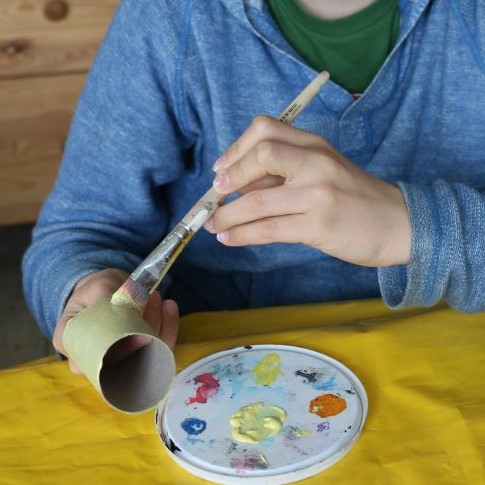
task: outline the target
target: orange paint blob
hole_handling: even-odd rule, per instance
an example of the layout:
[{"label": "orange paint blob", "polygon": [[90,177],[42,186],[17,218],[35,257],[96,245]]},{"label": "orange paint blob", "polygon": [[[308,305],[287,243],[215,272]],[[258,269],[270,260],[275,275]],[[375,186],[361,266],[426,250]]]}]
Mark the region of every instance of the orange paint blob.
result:
[{"label": "orange paint blob", "polygon": [[336,415],[340,413],[347,408],[345,399],[333,394],[324,394],[319,396],[318,396],[311,400],[309,408],[309,412],[316,414],[323,418]]}]

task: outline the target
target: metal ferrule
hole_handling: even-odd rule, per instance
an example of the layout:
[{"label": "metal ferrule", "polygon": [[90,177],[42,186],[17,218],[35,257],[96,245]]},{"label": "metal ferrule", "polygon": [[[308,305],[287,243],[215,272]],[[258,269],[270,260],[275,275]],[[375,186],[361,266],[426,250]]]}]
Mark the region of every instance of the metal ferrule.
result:
[{"label": "metal ferrule", "polygon": [[145,288],[151,293],[158,285],[186,245],[191,239],[194,233],[186,224],[180,222],[147,257],[136,269],[132,274],[131,277]]}]

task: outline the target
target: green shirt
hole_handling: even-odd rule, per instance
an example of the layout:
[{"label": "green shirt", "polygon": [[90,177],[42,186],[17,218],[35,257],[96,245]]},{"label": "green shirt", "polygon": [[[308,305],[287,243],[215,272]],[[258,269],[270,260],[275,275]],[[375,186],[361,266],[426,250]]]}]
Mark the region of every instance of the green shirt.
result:
[{"label": "green shirt", "polygon": [[376,0],[366,8],[350,16],[332,20],[323,19],[312,16],[295,0],[268,0],[271,11],[281,30],[289,42],[316,71],[328,70],[333,81],[352,93],[362,93],[370,83],[380,68],[393,47],[399,32],[400,14],[396,0]]}]

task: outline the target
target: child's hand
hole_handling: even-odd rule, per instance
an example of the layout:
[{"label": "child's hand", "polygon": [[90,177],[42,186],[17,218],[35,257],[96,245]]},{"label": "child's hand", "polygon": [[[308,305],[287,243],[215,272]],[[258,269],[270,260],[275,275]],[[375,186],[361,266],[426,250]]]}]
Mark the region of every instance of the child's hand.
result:
[{"label": "child's hand", "polygon": [[[81,279],[74,289],[61,317],[56,326],[53,338],[53,344],[56,350],[69,358],[63,346],[63,333],[68,321],[83,309],[94,304],[98,300],[111,296],[126,280],[129,274],[117,269],[105,269]],[[144,318],[167,345],[173,350],[176,340],[179,320],[178,307],[175,301],[171,300],[162,301],[160,294],[156,290],[150,297],[144,311]],[[136,350],[150,342],[149,338],[141,336],[131,336],[117,343],[109,352],[106,358],[110,363],[114,364]],[[70,369],[77,374],[83,374],[73,361],[69,359]]]},{"label": "child's hand", "polygon": [[210,232],[218,233],[218,239],[226,245],[233,246],[278,242],[303,243],[348,262],[375,267],[409,263],[410,258],[411,228],[405,202],[399,188],[374,177],[337,152],[326,140],[316,135],[293,128],[267,117],[258,117],[236,143],[231,146],[214,166],[217,176],[213,187],[223,195],[238,191],[241,197],[219,208],[205,226]]}]

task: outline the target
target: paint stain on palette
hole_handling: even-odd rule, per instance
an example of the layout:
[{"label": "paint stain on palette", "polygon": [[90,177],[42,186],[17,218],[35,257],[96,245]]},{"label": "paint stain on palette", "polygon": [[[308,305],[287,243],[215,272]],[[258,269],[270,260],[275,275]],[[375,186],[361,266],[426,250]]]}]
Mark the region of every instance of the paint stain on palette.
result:
[{"label": "paint stain on palette", "polygon": [[311,476],[329,467],[348,453],[362,431],[367,412],[367,399],[365,391],[359,379],[341,363],[320,353],[297,347],[273,345],[258,345],[237,348],[211,355],[193,364],[177,376],[175,385],[166,402],[157,409],[156,422],[158,433],[171,457],[183,467],[194,474],[217,483],[233,484],[238,483],[278,484],[289,483]]}]

